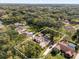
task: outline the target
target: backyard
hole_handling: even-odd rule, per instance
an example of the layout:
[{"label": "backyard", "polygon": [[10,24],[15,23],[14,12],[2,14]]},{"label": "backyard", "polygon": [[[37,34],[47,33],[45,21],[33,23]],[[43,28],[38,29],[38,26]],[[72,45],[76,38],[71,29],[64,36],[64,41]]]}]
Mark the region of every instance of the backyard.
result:
[{"label": "backyard", "polygon": [[53,57],[50,53],[45,59],[65,59],[62,55],[58,54],[54,56]]},{"label": "backyard", "polygon": [[[23,42],[22,43],[17,45],[16,48],[17,49],[25,56],[23,57],[32,58],[40,58],[41,57],[41,53],[42,53],[44,49],[41,48],[37,43],[32,40],[32,38],[27,38],[27,40]],[[19,53],[19,52],[18,51],[18,53]]]}]

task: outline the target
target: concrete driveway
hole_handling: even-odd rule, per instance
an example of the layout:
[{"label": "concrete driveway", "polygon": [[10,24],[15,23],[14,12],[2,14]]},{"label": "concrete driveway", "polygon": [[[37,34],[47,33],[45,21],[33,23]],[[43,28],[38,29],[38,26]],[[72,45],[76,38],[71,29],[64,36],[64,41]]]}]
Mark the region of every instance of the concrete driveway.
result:
[{"label": "concrete driveway", "polygon": [[52,50],[57,44],[57,43],[53,45],[52,44],[51,48],[49,47],[47,48],[43,55],[45,56],[52,51]]},{"label": "concrete driveway", "polygon": [[75,59],[79,59],[79,53],[77,54]]}]

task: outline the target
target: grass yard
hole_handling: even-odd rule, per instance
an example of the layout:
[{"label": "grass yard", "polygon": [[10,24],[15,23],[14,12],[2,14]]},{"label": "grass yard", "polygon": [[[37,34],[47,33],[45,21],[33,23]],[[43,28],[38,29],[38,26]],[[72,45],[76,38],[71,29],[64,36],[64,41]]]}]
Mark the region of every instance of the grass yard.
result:
[{"label": "grass yard", "polygon": [[79,18],[75,18],[77,19],[72,19],[72,21],[77,22],[79,22]]},{"label": "grass yard", "polygon": [[25,55],[25,57],[32,58],[40,58],[41,56],[41,54],[43,50],[39,45],[30,39],[28,37],[28,41],[27,39],[26,41],[21,43],[22,44],[17,45],[16,49],[18,49],[21,53]]},{"label": "grass yard", "polygon": [[47,28],[47,29],[41,31],[41,33],[42,33],[46,36],[50,38],[50,40],[54,40],[52,41],[57,42],[62,38],[63,34],[58,31],[51,28]]},{"label": "grass yard", "polygon": [[59,54],[55,55],[57,56],[53,56],[50,54],[44,59],[66,59],[64,57]]}]

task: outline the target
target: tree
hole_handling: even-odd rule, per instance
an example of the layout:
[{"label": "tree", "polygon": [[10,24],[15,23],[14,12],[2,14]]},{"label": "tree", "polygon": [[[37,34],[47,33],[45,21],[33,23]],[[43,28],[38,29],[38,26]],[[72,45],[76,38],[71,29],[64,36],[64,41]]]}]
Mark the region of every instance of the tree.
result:
[{"label": "tree", "polygon": [[56,55],[60,52],[59,51],[57,48],[54,48],[51,53],[51,54],[55,56]]},{"label": "tree", "polygon": [[72,39],[79,43],[79,30],[78,28],[76,32],[72,37]]},{"label": "tree", "polygon": [[10,37],[10,40],[15,39],[17,38],[18,34],[19,33],[14,30],[8,30],[7,33]]},{"label": "tree", "polygon": [[25,43],[21,46],[17,48],[20,48],[20,51],[24,53],[28,58],[38,58],[41,52],[41,47],[37,44],[31,41],[29,41]]}]

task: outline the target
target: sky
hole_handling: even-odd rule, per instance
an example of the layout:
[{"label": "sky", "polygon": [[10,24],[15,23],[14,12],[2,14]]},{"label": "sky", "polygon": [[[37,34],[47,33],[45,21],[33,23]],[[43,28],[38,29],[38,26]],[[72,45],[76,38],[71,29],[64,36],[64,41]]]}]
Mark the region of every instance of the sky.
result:
[{"label": "sky", "polygon": [[24,4],[22,3],[27,4],[79,4],[79,0],[0,0],[0,3],[21,3]]}]

